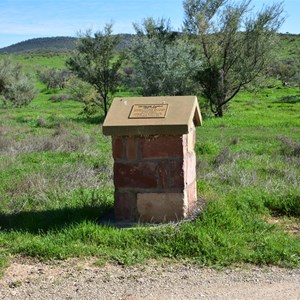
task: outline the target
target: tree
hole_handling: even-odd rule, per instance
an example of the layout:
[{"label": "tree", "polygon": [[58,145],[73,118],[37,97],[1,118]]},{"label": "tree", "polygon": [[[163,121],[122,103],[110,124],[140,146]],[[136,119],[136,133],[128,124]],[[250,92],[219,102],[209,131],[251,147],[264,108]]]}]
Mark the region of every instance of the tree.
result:
[{"label": "tree", "polygon": [[192,79],[201,63],[197,60],[194,47],[187,42],[180,34],[171,30],[170,22],[163,19],[156,20],[149,18],[144,20],[141,26],[134,24],[134,28],[136,32],[136,36],[133,41],[130,50],[134,65],[133,74],[134,81],[138,87],[142,87],[142,93],[147,96],[164,95],[181,95],[187,93],[192,94],[195,89],[193,80]]},{"label": "tree", "polygon": [[283,22],[283,8],[282,3],[277,3],[270,6],[265,6],[261,11],[253,15],[250,6],[252,0],[245,0],[238,3],[230,0],[185,0],[183,4],[185,13],[184,27],[191,34],[192,38],[197,39],[201,45],[203,61],[203,68],[198,74],[197,78],[202,88],[203,95],[209,102],[212,112],[218,117],[223,117],[223,107],[237,95],[241,88],[248,85],[252,82],[266,70],[271,57],[272,45],[275,41],[274,36]]},{"label": "tree", "polygon": [[7,107],[11,106],[16,107],[20,107],[29,104],[34,98],[37,94],[37,91],[35,87],[33,82],[29,76],[24,74],[22,70],[22,66],[20,64],[16,63],[9,59],[0,60],[0,99],[2,102],[3,107]]},{"label": "tree", "polygon": [[117,86],[119,79],[118,72],[121,65],[121,58],[115,54],[115,48],[119,41],[118,36],[112,34],[112,24],[107,24],[104,28],[104,32],[98,31],[92,37],[91,32],[87,32],[80,37],[77,45],[76,46],[76,50],[72,57],[67,60],[67,65],[71,71],[75,73],[78,77],[94,86],[102,99],[104,103],[104,113],[107,114],[109,100],[114,91]]}]

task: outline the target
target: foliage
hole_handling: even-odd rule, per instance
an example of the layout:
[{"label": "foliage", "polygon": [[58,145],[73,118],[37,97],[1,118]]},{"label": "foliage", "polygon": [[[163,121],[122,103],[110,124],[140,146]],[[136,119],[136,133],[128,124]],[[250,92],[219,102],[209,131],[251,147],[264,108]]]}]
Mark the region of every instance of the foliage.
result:
[{"label": "foliage", "polygon": [[[300,49],[294,52],[293,50],[290,52],[297,54],[297,57],[293,57],[290,55],[287,57],[283,58],[278,55],[269,68],[268,73],[268,75],[274,77],[282,82],[282,85],[289,85],[300,86]],[[292,38],[290,43],[295,41]]]},{"label": "foliage", "polygon": [[31,79],[28,75],[25,75],[22,70],[22,66],[20,64],[16,63],[9,59],[0,60],[0,100],[2,100],[2,105],[5,107],[13,106],[18,107],[29,104],[33,99],[36,95],[37,92]]},{"label": "foliage", "polygon": [[195,86],[193,78],[200,66],[200,62],[196,59],[195,50],[184,38],[178,36],[178,33],[172,31],[169,21],[162,19],[155,21],[152,17],[144,20],[141,26],[134,24],[136,35],[131,45],[130,53],[133,58],[134,67],[132,79],[136,84],[142,88],[143,94],[147,96],[164,95],[174,95],[193,94],[195,91]]},{"label": "foliage", "polygon": [[221,0],[184,0],[185,20],[185,28],[198,41],[202,48],[203,54],[204,68],[198,73],[198,80],[202,87],[203,94],[209,101],[212,112],[219,117],[223,117],[223,109],[226,104],[237,95],[241,88],[248,85],[266,70],[269,60],[275,34],[283,21],[282,15],[283,9],[281,2],[270,6],[266,6],[255,16],[250,14],[251,10],[250,8],[251,0],[246,0],[239,3],[233,1]]},{"label": "foliage", "polygon": [[110,98],[118,84],[119,78],[118,72],[121,65],[121,57],[115,57],[115,49],[118,43],[118,37],[113,35],[112,34],[112,24],[107,24],[104,29],[104,32],[97,32],[92,36],[90,32],[87,32],[81,36],[76,47],[76,52],[67,60],[67,64],[70,70],[80,78],[94,86],[101,97],[104,104],[104,114],[107,114],[108,107]]},{"label": "foliage", "polygon": [[102,103],[100,100],[96,90],[93,85],[92,85],[87,82],[83,81],[77,77],[75,76],[71,76],[71,78],[67,81],[66,85],[67,91],[73,100],[80,102],[84,104],[84,107],[82,113],[88,116],[93,115],[99,112],[99,108],[101,107]]},{"label": "foliage", "polygon": [[61,89],[64,87],[65,83],[70,75],[70,72],[66,69],[46,68],[41,70],[39,69],[37,73],[39,80],[46,85],[48,89],[52,89],[56,88]]}]

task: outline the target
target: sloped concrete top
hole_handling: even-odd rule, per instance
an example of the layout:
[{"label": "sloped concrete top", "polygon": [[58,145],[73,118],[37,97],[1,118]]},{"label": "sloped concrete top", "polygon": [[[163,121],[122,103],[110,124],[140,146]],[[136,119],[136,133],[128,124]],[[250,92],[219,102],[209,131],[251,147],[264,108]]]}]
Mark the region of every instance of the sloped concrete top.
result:
[{"label": "sloped concrete top", "polygon": [[103,132],[105,135],[120,136],[137,136],[160,135],[179,135],[188,133],[192,127],[202,125],[202,119],[198,101],[196,96],[165,96],[161,97],[141,97],[119,98],[114,98],[103,125]]}]

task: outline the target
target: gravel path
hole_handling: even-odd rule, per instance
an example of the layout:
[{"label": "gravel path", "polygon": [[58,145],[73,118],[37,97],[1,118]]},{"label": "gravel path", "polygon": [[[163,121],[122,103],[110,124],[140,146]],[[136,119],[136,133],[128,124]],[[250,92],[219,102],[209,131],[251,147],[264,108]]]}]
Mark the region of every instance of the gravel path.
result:
[{"label": "gravel path", "polygon": [[123,300],[178,299],[264,299],[296,300],[300,298],[300,269],[294,270],[289,270],[272,267],[263,268],[248,266],[220,271],[209,268],[201,268],[193,265],[152,262],[144,266],[123,267],[112,265],[101,267],[95,265],[93,260],[82,261],[72,260],[48,264],[27,260],[13,262],[0,280],[0,299],[91,299],[119,299]]}]

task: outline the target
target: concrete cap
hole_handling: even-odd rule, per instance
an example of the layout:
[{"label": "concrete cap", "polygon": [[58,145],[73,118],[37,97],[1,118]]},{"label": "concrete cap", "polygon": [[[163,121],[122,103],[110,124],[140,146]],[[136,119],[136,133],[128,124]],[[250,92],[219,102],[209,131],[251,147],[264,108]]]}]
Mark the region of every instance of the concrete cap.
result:
[{"label": "concrete cap", "polygon": [[120,136],[138,136],[161,135],[179,135],[189,133],[192,127],[202,125],[202,119],[198,101],[196,96],[164,96],[160,97],[141,97],[115,98],[112,103],[107,115],[103,124],[103,132],[105,135]]}]

